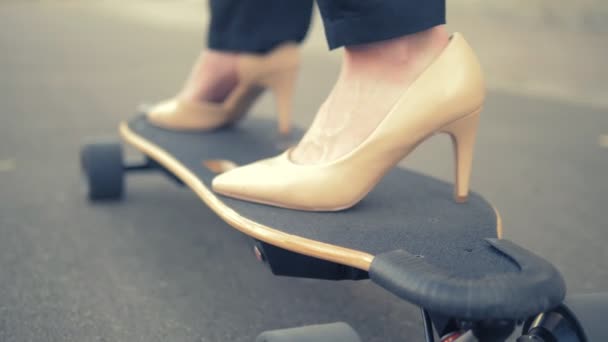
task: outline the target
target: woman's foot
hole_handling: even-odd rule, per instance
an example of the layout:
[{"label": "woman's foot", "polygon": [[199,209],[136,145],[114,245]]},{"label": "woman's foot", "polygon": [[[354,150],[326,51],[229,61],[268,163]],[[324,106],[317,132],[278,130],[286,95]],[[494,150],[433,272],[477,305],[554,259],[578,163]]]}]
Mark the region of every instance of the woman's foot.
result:
[{"label": "woman's foot", "polygon": [[[232,197],[282,207],[314,211],[334,211],[349,208],[357,203],[372,190],[385,174],[426,139],[436,133],[446,133],[452,136],[456,160],[455,198],[458,202],[466,199],[478,118],[486,94],[480,65],[472,49],[460,34],[455,34],[448,40],[443,27],[423,33],[431,36],[407,41],[403,46],[399,40],[381,43],[389,45],[378,51],[374,45],[369,49],[349,51],[340,80],[319,113],[312,127],[298,146],[278,156],[235,168],[216,177],[212,183],[214,191]],[[387,52],[398,51],[397,46],[401,46],[402,54]],[[378,64],[373,61],[384,59],[384,63]]]},{"label": "woman's foot", "polygon": [[201,103],[208,102],[219,103],[223,102],[234,89],[238,83],[238,74],[237,69],[238,53],[208,50],[201,53],[196,62],[183,88],[180,92],[177,97],[182,100]]},{"label": "woman's foot", "polygon": [[269,88],[274,92],[277,105],[279,131],[284,134],[289,131],[292,94],[299,61],[297,44],[286,42],[264,54],[234,53],[209,50],[201,54],[181,92],[173,98],[156,105],[146,112],[148,120],[157,126],[172,130],[209,131],[232,124],[242,118],[265,88]]},{"label": "woman's foot", "polygon": [[438,26],[426,31],[386,41],[345,48],[341,73],[333,89],[318,111],[311,127],[291,154],[292,161],[299,164],[311,164],[328,162],[336,159],[351,151],[361,143],[370,135],[389,112],[403,92],[427,67],[440,53],[448,43],[449,36],[444,26]]}]

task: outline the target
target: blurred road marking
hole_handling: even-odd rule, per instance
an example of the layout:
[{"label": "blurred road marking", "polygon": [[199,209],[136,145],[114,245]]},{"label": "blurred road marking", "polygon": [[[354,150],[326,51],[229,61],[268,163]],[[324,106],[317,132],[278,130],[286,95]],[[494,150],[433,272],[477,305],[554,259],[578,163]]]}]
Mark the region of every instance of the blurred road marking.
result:
[{"label": "blurred road marking", "polygon": [[14,159],[3,159],[5,160],[0,160],[0,172],[4,172],[13,171],[16,167],[16,163]]},{"label": "blurred road marking", "polygon": [[608,148],[608,134],[603,134],[599,136],[599,145],[604,148]]}]

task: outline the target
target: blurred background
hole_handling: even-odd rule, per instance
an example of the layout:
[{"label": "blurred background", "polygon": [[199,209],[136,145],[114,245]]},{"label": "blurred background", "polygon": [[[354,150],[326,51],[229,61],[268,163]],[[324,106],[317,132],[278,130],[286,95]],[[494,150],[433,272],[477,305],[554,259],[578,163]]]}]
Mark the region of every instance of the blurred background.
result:
[{"label": "blurred background", "polygon": [[[350,323],[366,341],[423,341],[418,309],[384,292],[369,281],[340,283],[275,277],[252,257],[248,239],[224,225],[188,191],[177,188],[159,176],[129,178],[127,199],[119,204],[90,205],[86,200],[77,157],[81,143],[91,136],[116,136],[117,123],[132,116],[138,104],[168,98],[177,91],[205,42],[208,13],[204,0],[178,0],[28,1],[6,0],[0,2],[0,341],[251,341],[262,330],[344,320]],[[598,0],[560,2],[549,0],[448,0],[448,27],[463,33],[478,52],[484,66],[490,92],[482,119],[473,177],[473,188],[494,203],[503,216],[506,237],[548,259],[562,271],[571,292],[608,291],[608,233],[606,215],[608,208],[608,3]],[[303,63],[294,110],[297,122],[306,128],[337,76],[341,50],[328,52],[318,14],[303,49]],[[407,166],[451,181],[452,167],[448,139],[438,138],[424,145],[403,163]],[[273,103],[266,97],[255,106],[254,115],[273,117]]]}]

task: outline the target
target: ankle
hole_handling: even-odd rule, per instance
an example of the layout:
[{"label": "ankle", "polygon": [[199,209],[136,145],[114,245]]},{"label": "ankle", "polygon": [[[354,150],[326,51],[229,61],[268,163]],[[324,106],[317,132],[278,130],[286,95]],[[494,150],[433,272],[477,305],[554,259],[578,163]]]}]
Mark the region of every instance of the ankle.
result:
[{"label": "ankle", "polygon": [[444,25],[440,25],[424,31],[384,41],[346,47],[344,55],[343,71],[348,74],[367,74],[375,78],[380,77],[389,81],[403,82],[411,78],[412,71],[423,70],[445,48],[449,40],[449,35]]},{"label": "ankle", "polygon": [[203,52],[198,58],[180,95],[182,97],[190,100],[194,100],[216,102],[222,102],[229,94],[238,82],[237,65],[238,53],[209,50]]}]

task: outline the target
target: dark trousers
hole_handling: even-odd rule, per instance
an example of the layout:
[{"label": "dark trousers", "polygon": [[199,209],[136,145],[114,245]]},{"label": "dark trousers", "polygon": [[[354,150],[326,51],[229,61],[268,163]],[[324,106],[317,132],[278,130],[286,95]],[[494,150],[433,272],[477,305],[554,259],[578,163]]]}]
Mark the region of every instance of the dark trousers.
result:
[{"label": "dark trousers", "polygon": [[[305,38],[310,22],[313,4],[313,0],[210,0],[211,18],[208,43],[209,47],[216,50],[247,52],[266,52],[281,43],[289,41],[300,42]],[[327,40],[330,49],[345,46],[376,42],[422,31],[445,23],[445,0],[317,0],[323,21]]]}]

